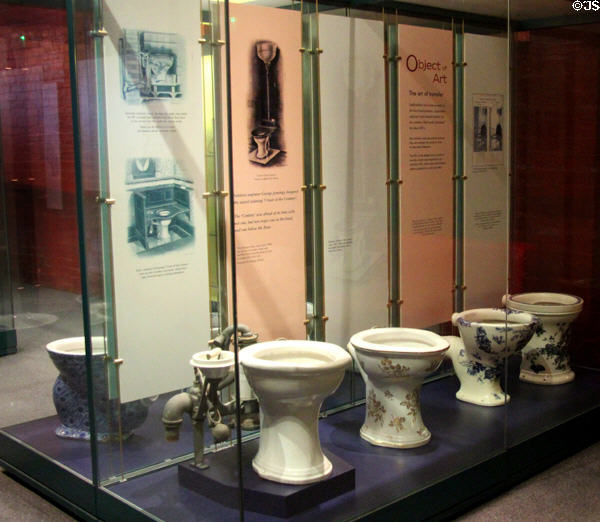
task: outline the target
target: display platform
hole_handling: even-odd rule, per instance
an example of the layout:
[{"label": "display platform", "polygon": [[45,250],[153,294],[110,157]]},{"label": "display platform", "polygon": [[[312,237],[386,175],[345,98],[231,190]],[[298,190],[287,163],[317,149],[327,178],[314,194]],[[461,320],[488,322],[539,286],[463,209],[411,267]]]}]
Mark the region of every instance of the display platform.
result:
[{"label": "display platform", "polygon": [[[173,394],[162,395],[150,405],[147,418],[139,428],[135,429],[133,435],[123,442],[123,458],[122,467],[126,472],[139,469],[173,459],[174,456],[185,455],[192,452],[193,444],[192,423],[186,414],[180,429],[180,436],[178,441],[167,443],[161,418],[164,405]],[[2,429],[15,438],[23,442],[55,461],[65,465],[88,479],[92,479],[91,450],[89,441],[58,438],[53,432],[60,424],[57,414],[48,417],[8,427]],[[323,409],[333,409],[349,403],[351,399],[351,386],[355,389],[355,396],[364,397],[364,387],[359,376],[347,371],[344,380],[336,392],[326,400]],[[103,480],[118,476],[121,464],[113,443],[100,443],[98,448],[100,475]],[[213,443],[210,429],[205,428],[205,445],[210,447]],[[232,440],[237,432],[232,430]],[[242,432],[246,436],[250,432]]]},{"label": "display platform", "polygon": [[[331,452],[325,452],[333,466],[332,473],[322,481],[301,485],[282,484],[260,478],[252,469],[252,458],[258,450],[258,439],[245,443],[242,458],[242,467],[244,491],[243,497],[246,509],[253,512],[287,518],[354,489],[355,485],[355,472],[354,468]],[[179,483],[183,486],[226,506],[235,508],[239,489],[239,481],[237,448],[230,449],[211,455],[207,458],[208,468],[204,470],[196,468],[191,462],[180,464],[178,468]]]},{"label": "display platform", "polygon": [[[542,386],[519,382],[518,377],[519,357],[510,363],[507,390],[511,397],[509,405],[500,407],[484,407],[458,401],[454,398],[460,384],[454,375],[425,384],[422,391],[422,413],[424,421],[432,434],[432,442],[419,448],[400,450],[373,446],[360,438],[359,431],[364,419],[364,405],[330,415],[319,422],[320,437],[323,450],[349,463],[356,471],[356,488],[287,519],[304,521],[321,520],[344,520],[366,515],[389,505],[387,515],[398,509],[413,511],[421,518],[432,516],[481,495],[490,494],[517,477],[522,478],[599,439],[591,426],[600,419],[600,371],[576,368],[576,381],[558,386]],[[239,520],[239,506],[226,507],[179,484],[177,466],[173,465],[99,490],[115,505],[134,505],[155,517],[179,522],[203,520]],[[10,447],[17,442],[55,460],[62,466],[89,473],[90,458],[89,443],[59,439],[53,433],[56,419],[49,418],[4,429],[0,434],[0,460],[11,465]],[[173,446],[164,442],[161,423],[156,421],[160,405],[154,404],[147,422],[122,446],[125,466],[142,465],[154,451],[154,460],[176,454]],[[191,447],[190,423],[184,421],[181,440],[176,443],[177,451],[188,452]],[[279,518],[247,511],[244,518],[251,521],[279,520]],[[105,450],[100,446],[99,462],[101,471],[107,468]],[[255,455],[249,442],[241,447],[248,459]],[[10,444],[3,443],[10,437]]]},{"label": "display platform", "polygon": [[[533,464],[525,459],[536,459],[536,451],[545,451],[537,437],[545,431],[590,412],[599,415],[600,371],[576,369],[577,377],[574,382],[559,387],[535,386],[518,381],[518,359],[510,367],[508,389],[512,398],[509,411],[504,407],[484,407],[457,401],[454,396],[459,386],[457,378],[451,376],[424,385],[422,393],[422,416],[432,435],[431,443],[419,448],[401,450],[372,446],[358,436],[364,417],[364,405],[328,417],[320,422],[320,438],[323,449],[340,457],[356,468],[356,489],[287,519],[300,521],[325,520],[346,520],[366,515],[392,503],[402,501],[421,516],[432,516],[484,491],[490,491],[509,478],[522,466],[533,470]],[[238,508],[227,508],[178,484],[176,466],[109,487],[111,492],[161,518],[181,522],[189,520],[239,520]],[[517,463],[507,451],[506,441],[510,452],[510,445],[528,441],[527,456]],[[267,521],[280,519],[247,511],[244,518],[249,521]],[[552,457],[559,458],[560,451],[553,446]],[[254,456],[249,446],[245,444],[242,451]],[[505,434],[504,421],[508,414],[508,426]]]}]

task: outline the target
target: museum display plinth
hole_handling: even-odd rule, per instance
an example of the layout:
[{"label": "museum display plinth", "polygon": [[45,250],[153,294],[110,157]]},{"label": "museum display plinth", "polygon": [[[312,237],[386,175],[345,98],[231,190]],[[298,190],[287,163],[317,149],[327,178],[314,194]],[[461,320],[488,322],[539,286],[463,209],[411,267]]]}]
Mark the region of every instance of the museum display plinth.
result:
[{"label": "museum display plinth", "polygon": [[[244,506],[248,511],[286,518],[299,513],[354,489],[355,483],[355,471],[353,467],[329,451],[327,455],[333,466],[331,474],[320,481],[301,485],[282,484],[260,478],[252,468],[252,459],[258,449],[258,439],[243,445],[242,467],[244,491]],[[239,479],[236,447],[206,457],[210,467],[203,470],[189,462],[179,465],[178,470],[179,483],[183,486],[226,506],[235,509],[239,500]]]},{"label": "museum display plinth", "polygon": [[[364,404],[321,419],[318,423],[323,450],[342,459],[356,469],[356,488],[287,519],[308,520],[367,516],[384,519],[400,512],[423,518],[462,509],[492,495],[597,440],[599,434],[592,428],[600,419],[600,409],[597,398],[600,392],[600,372],[577,367],[577,379],[562,386],[544,387],[518,381],[519,358],[509,363],[507,388],[512,400],[506,407],[486,408],[456,400],[454,396],[459,386],[457,377],[449,376],[424,385],[421,397],[424,419],[434,435],[429,445],[405,450],[372,446],[357,435],[364,419]],[[49,466],[56,477],[61,473],[66,476],[70,488],[57,491],[70,507],[79,501],[76,492],[80,488],[84,493],[92,487],[88,480],[65,471],[65,466],[78,469],[88,476],[89,458],[89,442],[64,440],[52,435],[52,423],[58,420],[53,417],[7,428],[0,433],[0,464],[26,479],[43,482]],[[239,508],[229,508],[179,484],[177,465],[168,467],[101,488],[102,506],[110,505],[112,510],[105,518],[128,509],[134,512],[129,520],[152,520],[151,516],[180,522],[196,520],[199,512],[207,519],[239,520]],[[128,467],[135,467],[135,461],[166,450],[158,414],[162,405],[157,402],[151,408],[148,421],[123,445]],[[185,423],[179,443],[191,450],[191,427]],[[246,511],[245,520],[268,521],[267,515]],[[246,442],[241,449],[250,458],[254,453]],[[505,437],[504,420],[508,422]],[[66,483],[62,477],[56,484]]]}]

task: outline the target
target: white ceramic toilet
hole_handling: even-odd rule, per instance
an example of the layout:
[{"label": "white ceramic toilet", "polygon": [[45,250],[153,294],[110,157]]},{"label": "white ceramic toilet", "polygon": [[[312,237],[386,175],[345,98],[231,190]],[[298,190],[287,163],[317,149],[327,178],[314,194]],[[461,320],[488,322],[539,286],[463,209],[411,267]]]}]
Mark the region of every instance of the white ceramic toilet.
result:
[{"label": "white ceramic toilet", "polygon": [[300,340],[282,340],[258,343],[247,347],[239,352],[239,358],[248,381],[258,399],[260,407],[260,433],[259,450],[253,461],[253,468],[262,478],[288,484],[304,484],[321,480],[332,472],[332,464],[322,452],[318,432],[318,415],[323,400],[338,388],[351,361],[349,354],[339,346],[323,342]]},{"label": "white ceramic toilet", "polygon": [[359,432],[362,438],[374,445],[398,448],[409,448],[421,446],[429,442],[431,434],[424,424],[421,416],[420,399],[420,390],[425,377],[438,369],[450,344],[437,334],[423,330],[407,328],[373,328],[353,335],[348,345],[348,350],[352,353],[366,385],[366,404],[365,421]]},{"label": "white ceramic toilet", "polygon": [[505,295],[502,302],[508,309],[528,312],[536,316],[541,322],[532,338],[522,351],[522,359],[519,380],[536,384],[556,385],[567,383],[573,380],[575,376],[569,364],[568,346],[570,340],[571,324],[577,318],[583,307],[583,298],[566,294],[541,292]]}]

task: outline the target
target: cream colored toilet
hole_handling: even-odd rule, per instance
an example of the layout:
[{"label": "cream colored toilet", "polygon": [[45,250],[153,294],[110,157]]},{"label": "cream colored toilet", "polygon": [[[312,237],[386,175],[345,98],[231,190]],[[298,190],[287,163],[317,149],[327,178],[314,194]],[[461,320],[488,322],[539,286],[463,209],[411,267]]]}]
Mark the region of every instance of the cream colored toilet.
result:
[{"label": "cream colored toilet", "polygon": [[351,361],[349,354],[339,346],[330,343],[302,340],[283,340],[257,343],[247,347],[239,352],[240,361],[247,379],[258,399],[260,407],[260,433],[259,450],[252,463],[254,469],[262,478],[288,484],[304,484],[321,480],[332,472],[332,464],[322,452],[318,432],[318,415],[323,400],[338,388]]},{"label": "cream colored toilet", "polygon": [[355,360],[366,385],[366,405],[365,420],[360,430],[360,436],[373,445],[397,448],[409,448],[421,446],[429,442],[431,434],[424,424],[421,416],[420,399],[420,390],[425,377],[438,369],[450,344],[437,334],[424,330],[405,328],[374,328],[357,333],[351,337],[348,348]]}]

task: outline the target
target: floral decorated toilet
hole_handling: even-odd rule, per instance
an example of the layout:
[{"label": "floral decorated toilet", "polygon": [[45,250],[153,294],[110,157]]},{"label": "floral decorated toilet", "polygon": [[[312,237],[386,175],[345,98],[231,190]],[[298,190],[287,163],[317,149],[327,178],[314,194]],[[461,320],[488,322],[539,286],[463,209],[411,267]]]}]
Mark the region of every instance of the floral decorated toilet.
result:
[{"label": "floral decorated toilet", "polygon": [[460,388],[456,394],[456,398],[462,401],[484,406],[497,406],[506,404],[511,398],[501,389],[500,380],[506,359],[519,352],[528,342],[539,325],[539,320],[529,313],[496,308],[480,308],[452,314],[452,323],[459,328],[460,337],[452,336],[443,337],[451,344],[448,353],[452,361],[455,373],[460,382]]},{"label": "floral decorated toilet", "polygon": [[432,437],[422,420],[420,402],[420,390],[425,377],[438,369],[449,346],[448,342],[435,333],[417,329],[391,327],[393,328],[375,328],[359,332],[351,337],[348,348],[356,362],[366,387],[366,405],[365,420],[360,430],[360,436],[373,445],[397,448],[412,448],[427,444]]},{"label": "floral decorated toilet", "polygon": [[580,313],[583,307],[583,300],[579,297],[565,294],[544,292],[532,292],[503,296],[503,304],[511,310],[523,311],[533,314],[540,320],[540,324],[528,344],[523,348],[520,375],[522,381],[538,384],[556,385],[570,382],[576,377],[569,364],[568,348],[571,334],[571,325]]},{"label": "floral decorated toilet", "polygon": [[[83,337],[61,339],[48,343],[46,349],[59,374],[53,387],[53,401],[61,424],[55,430],[56,435],[62,438],[90,440],[90,422],[87,387],[85,347],[85,341]],[[108,384],[105,371],[104,338],[100,336],[92,336],[92,377],[93,381],[95,422],[97,439],[102,442],[129,438],[134,430],[143,424],[147,416],[152,399],[143,399],[121,404],[119,408],[108,399]]]}]

